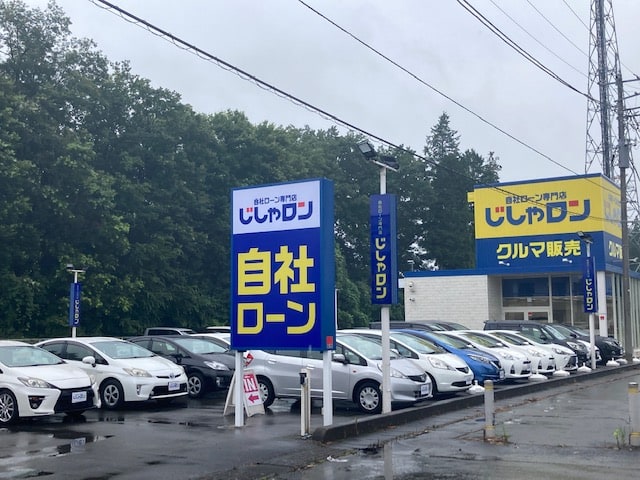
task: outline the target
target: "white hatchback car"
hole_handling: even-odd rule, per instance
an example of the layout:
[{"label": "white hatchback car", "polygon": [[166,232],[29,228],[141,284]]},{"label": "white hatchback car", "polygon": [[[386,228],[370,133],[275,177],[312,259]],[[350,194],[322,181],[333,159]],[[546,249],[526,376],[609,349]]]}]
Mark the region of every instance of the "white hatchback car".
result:
[{"label": "white hatchback car", "polygon": [[531,360],[524,354],[504,345],[504,344],[492,337],[483,333],[468,331],[449,331],[447,332],[438,332],[444,335],[462,339],[479,349],[492,354],[498,357],[505,371],[505,379],[513,380],[522,379],[527,379],[532,375],[531,364]]},{"label": "white hatchback car", "polygon": [[[359,335],[338,333],[336,337],[336,349],[333,354],[332,369],[332,387],[334,399],[352,401],[365,413],[379,413],[382,409],[382,394],[381,390],[382,376],[382,349],[380,343]],[[301,393],[300,372],[302,368],[310,369],[310,391],[313,398],[323,398],[323,361],[322,352],[303,350],[249,350],[244,358],[248,368],[255,373],[265,408],[270,406],[276,398],[299,398]],[[410,404],[432,397],[432,385],[428,375],[412,361],[402,357],[391,356],[391,401],[393,405]]]},{"label": "white hatchback car", "polygon": [[92,374],[96,377],[103,408],[111,409],[119,408],[126,402],[156,400],[169,400],[187,395],[187,377],[182,367],[135,344],[121,339],[109,337],[70,337],[46,340],[37,344],[39,346]]},{"label": "white hatchback car", "polygon": [[[471,387],[474,375],[468,365],[459,357],[446,351],[429,340],[406,333],[392,330],[390,334],[390,347],[404,357],[411,359],[429,374],[433,385],[433,394],[466,391]],[[382,338],[382,331],[375,329],[347,329],[340,332],[354,333],[368,337],[380,342]]]},{"label": "white hatchback car", "polygon": [[519,337],[512,332],[506,332],[497,330],[493,331],[483,331],[483,333],[488,334],[508,346],[520,351],[529,357],[532,362],[532,372],[540,374],[550,375],[554,373],[556,369],[556,360],[552,351],[548,348],[544,348],[533,345],[529,340]]},{"label": "white hatchback car", "polygon": [[70,415],[79,415],[86,410],[98,407],[100,402],[95,379],[80,369],[73,366],[47,351],[24,342],[5,340],[0,340],[0,425],[12,424],[24,417],[39,417],[62,413]]}]

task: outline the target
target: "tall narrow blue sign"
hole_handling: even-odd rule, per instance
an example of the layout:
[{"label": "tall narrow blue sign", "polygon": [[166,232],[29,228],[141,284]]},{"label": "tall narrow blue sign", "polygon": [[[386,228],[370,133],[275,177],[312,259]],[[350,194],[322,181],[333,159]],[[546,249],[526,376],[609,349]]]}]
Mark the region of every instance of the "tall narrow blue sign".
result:
[{"label": "tall narrow blue sign", "polygon": [[396,196],[392,194],[371,195],[370,202],[370,241],[371,247],[370,251],[371,283],[371,300],[373,304],[380,304],[389,305],[398,303],[398,280],[397,257],[397,215]]},{"label": "tall narrow blue sign", "polygon": [[322,351],[335,349],[336,326],[334,304],[335,290],[333,198],[333,184],[324,178],[299,182],[238,189],[232,191],[231,306],[231,347],[237,350],[260,349],[298,349]]},{"label": "tall narrow blue sign", "polygon": [[584,299],[584,313],[596,313],[598,308],[597,305],[597,292],[596,285],[595,264],[594,257],[589,256],[585,259],[583,279]]},{"label": "tall narrow blue sign", "polygon": [[80,325],[80,307],[81,287],[81,283],[71,283],[70,290],[69,315],[69,327],[76,327]]}]

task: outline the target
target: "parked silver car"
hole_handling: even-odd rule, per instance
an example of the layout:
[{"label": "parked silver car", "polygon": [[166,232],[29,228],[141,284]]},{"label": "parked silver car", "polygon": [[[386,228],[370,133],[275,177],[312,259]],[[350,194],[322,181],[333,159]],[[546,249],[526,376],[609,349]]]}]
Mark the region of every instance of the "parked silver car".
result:
[{"label": "parked silver car", "polygon": [[[338,334],[336,338],[336,349],[332,356],[333,399],[353,401],[364,413],[379,413],[382,408],[382,394],[381,390],[382,376],[382,348],[379,343],[359,335],[351,334]],[[266,407],[270,406],[276,398],[300,398],[300,372],[302,368],[310,369],[310,389],[312,398],[323,398],[323,365],[322,352],[303,350],[250,350],[245,357],[246,366],[256,374],[263,402]],[[410,404],[432,397],[432,385],[428,374],[409,359],[392,355],[391,364],[391,405]]]},{"label": "parked silver car", "polygon": [[[460,357],[448,352],[427,339],[418,337],[404,332],[394,330],[390,331],[390,347],[404,357],[412,360],[428,373],[432,382],[434,395],[438,393],[448,393],[466,391],[471,387],[474,375],[467,364]],[[382,339],[382,331],[375,329],[349,329],[342,331],[365,336],[374,339],[379,343]]]}]

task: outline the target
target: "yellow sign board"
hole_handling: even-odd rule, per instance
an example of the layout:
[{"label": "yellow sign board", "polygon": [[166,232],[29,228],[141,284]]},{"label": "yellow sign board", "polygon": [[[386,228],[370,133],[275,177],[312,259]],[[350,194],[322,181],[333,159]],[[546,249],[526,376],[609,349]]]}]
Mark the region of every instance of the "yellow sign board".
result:
[{"label": "yellow sign board", "polygon": [[526,182],[497,184],[489,186],[478,186],[469,196],[469,201],[474,203],[474,214],[476,239],[481,239],[569,233],[580,231],[591,232],[603,231],[621,238],[620,209],[620,189],[601,174],[580,176],[538,180]]}]

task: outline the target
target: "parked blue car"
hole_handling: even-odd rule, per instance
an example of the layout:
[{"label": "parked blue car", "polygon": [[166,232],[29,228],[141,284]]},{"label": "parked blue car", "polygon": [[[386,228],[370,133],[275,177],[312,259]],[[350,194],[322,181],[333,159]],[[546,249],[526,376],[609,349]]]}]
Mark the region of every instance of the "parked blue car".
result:
[{"label": "parked blue car", "polygon": [[443,348],[450,353],[457,355],[465,361],[474,374],[474,378],[479,384],[483,384],[487,380],[491,380],[497,382],[504,380],[505,376],[504,370],[501,366],[499,359],[495,356],[472,347],[462,340],[442,335],[437,332],[422,330],[402,329],[401,331],[429,340]]}]

